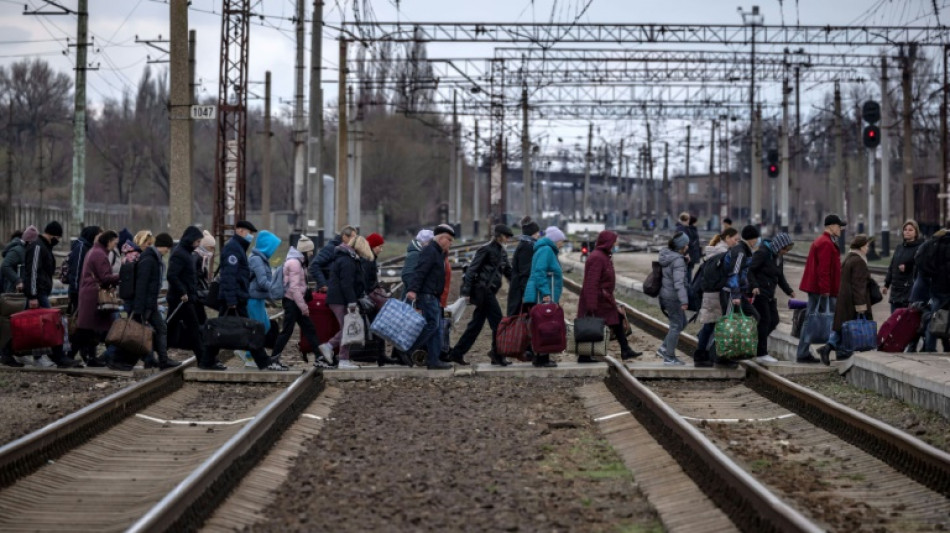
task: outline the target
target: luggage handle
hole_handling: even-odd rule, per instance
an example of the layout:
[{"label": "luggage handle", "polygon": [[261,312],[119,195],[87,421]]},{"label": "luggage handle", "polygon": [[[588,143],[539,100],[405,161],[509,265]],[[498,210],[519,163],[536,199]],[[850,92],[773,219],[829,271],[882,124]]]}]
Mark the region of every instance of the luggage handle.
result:
[{"label": "luggage handle", "polygon": [[[553,301],[554,294],[554,281],[553,283],[554,273],[550,272],[546,274],[550,279],[551,290],[550,291],[550,296],[553,303],[557,303]],[[541,304],[543,300],[540,290],[537,290],[537,304]]]}]

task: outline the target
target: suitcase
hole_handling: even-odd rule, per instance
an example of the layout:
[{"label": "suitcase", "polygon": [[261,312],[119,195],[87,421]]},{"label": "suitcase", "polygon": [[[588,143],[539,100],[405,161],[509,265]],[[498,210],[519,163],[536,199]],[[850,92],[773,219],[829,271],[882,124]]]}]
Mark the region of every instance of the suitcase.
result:
[{"label": "suitcase", "polygon": [[529,324],[532,350],[536,353],[545,354],[559,353],[565,351],[567,346],[566,333],[566,327],[563,310],[558,304],[550,303],[548,304],[538,304],[532,307],[529,313]]},{"label": "suitcase", "polygon": [[4,294],[0,294],[0,316],[5,317],[9,317],[26,309],[26,299],[25,295],[18,293],[6,293]]},{"label": "suitcase", "polygon": [[[322,342],[326,342],[334,336],[340,330],[340,326],[335,316],[326,303],[326,293],[322,293],[313,291],[311,300],[307,302],[309,313],[309,318],[316,328],[318,337]],[[304,354],[312,353],[316,354],[317,347],[312,347],[306,337],[301,336],[298,346],[301,353]]]},{"label": "suitcase", "polygon": [[202,341],[207,349],[216,350],[224,349],[241,350],[256,350],[263,349],[265,340],[264,324],[252,319],[238,316],[222,316],[208,320],[202,328]]},{"label": "suitcase", "polygon": [[13,352],[21,352],[35,349],[50,348],[63,345],[64,341],[65,331],[60,311],[56,309],[48,309],[39,308],[19,312],[10,317]]},{"label": "suitcase", "polygon": [[877,334],[877,341],[880,351],[894,353],[901,353],[917,337],[922,319],[922,313],[916,308],[900,308],[895,311],[881,326]]}]

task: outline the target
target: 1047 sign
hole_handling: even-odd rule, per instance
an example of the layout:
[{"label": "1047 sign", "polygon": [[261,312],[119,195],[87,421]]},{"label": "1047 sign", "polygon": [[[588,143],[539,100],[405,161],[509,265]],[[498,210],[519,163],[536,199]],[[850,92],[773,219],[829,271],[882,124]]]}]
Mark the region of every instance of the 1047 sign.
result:
[{"label": "1047 sign", "polygon": [[190,118],[193,120],[212,120],[216,119],[216,112],[217,108],[216,105],[192,105],[190,108]]}]

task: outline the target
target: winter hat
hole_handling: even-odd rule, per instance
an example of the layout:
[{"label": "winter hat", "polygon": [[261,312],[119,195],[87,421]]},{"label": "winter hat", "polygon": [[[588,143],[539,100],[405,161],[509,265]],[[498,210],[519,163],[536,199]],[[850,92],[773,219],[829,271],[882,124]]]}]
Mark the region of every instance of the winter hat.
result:
[{"label": "winter hat", "polygon": [[563,232],[556,226],[550,226],[544,230],[544,236],[550,240],[555,243],[566,240],[566,238]]},{"label": "winter hat", "polygon": [[744,240],[751,240],[756,239],[760,237],[760,231],[756,226],[752,225],[746,225],[741,231],[741,238]]},{"label": "winter hat", "polygon": [[493,234],[496,238],[503,235],[508,237],[512,237],[513,233],[507,225],[503,224],[496,224],[493,229]]},{"label": "winter hat", "polygon": [[689,236],[684,232],[680,232],[672,239],[674,246],[675,251],[681,250],[689,244]]},{"label": "winter hat", "polygon": [[[910,225],[915,229],[916,239],[920,240],[921,235],[918,223],[912,219],[907,219],[902,226],[902,230],[908,225]],[[26,236],[26,232],[24,232],[24,241]]]},{"label": "winter hat", "polygon": [[440,224],[435,228],[434,233],[435,236],[442,234],[448,234],[455,238],[455,232],[451,225],[445,224]]},{"label": "winter hat", "polygon": [[314,243],[310,238],[305,235],[301,235],[297,243],[296,248],[298,251],[305,254],[306,253],[314,251]]},{"label": "winter hat", "polygon": [[772,240],[773,248],[777,251],[795,246],[790,237],[787,233],[777,233]]},{"label": "winter hat", "polygon": [[434,235],[433,231],[428,229],[421,229],[417,234],[415,238],[418,241],[423,244],[430,242],[433,239]]},{"label": "winter hat", "polygon": [[532,220],[530,216],[525,216],[520,222],[521,227],[523,235],[533,235],[539,232],[540,228],[538,224]]},{"label": "winter hat", "polygon": [[46,234],[55,237],[63,237],[63,229],[61,225],[58,221],[52,221],[45,227],[44,232]]},{"label": "winter hat", "polygon": [[169,234],[165,233],[160,233],[162,234],[156,235],[154,247],[165,247],[169,248],[173,247],[174,243],[172,238]]},{"label": "winter hat", "polygon": [[33,225],[29,225],[24,231],[21,237],[23,241],[28,243],[34,241],[39,236],[38,229]]},{"label": "winter hat", "polygon": [[850,249],[859,249],[866,245],[874,240],[874,236],[869,236],[865,234],[856,235],[850,245]]},{"label": "winter hat", "polygon": [[372,233],[366,237],[367,242],[369,243],[370,247],[374,249],[379,246],[383,245],[385,242],[384,238],[380,234],[376,233]]},{"label": "winter hat", "polygon": [[216,240],[208,230],[203,230],[203,238],[201,239],[200,246],[206,249],[216,247]]}]

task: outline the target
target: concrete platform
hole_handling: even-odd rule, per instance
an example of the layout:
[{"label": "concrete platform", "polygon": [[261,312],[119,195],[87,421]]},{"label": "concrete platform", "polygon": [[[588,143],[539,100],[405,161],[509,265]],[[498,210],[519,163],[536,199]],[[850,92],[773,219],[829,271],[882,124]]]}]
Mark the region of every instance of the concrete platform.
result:
[{"label": "concrete platform", "polygon": [[239,367],[221,371],[213,371],[194,368],[189,368],[184,371],[184,381],[230,383],[290,383],[296,380],[303,372],[302,370],[292,370],[284,372],[264,371]]},{"label": "concrete platform", "polygon": [[770,371],[782,376],[789,376],[815,374],[824,374],[834,372],[839,372],[847,367],[847,361],[841,362],[833,361],[830,367],[819,364],[802,364],[786,361],[781,361],[777,363],[763,363],[757,362],[757,364],[766,368]]},{"label": "concrete platform", "polygon": [[843,369],[849,383],[857,387],[872,390],[884,396],[900,399],[904,401],[939,413],[946,418],[950,418],[950,356],[945,353],[924,354],[869,352],[860,352],[851,357]]},{"label": "concrete platform", "polygon": [[131,378],[140,379],[148,376],[158,371],[151,369],[145,369],[141,367],[137,367],[129,372],[113,370],[105,367],[85,368],[73,368],[39,367],[35,366],[13,367],[0,365],[0,372],[25,372],[56,373],[65,374],[73,376],[80,376],[110,378]]}]

